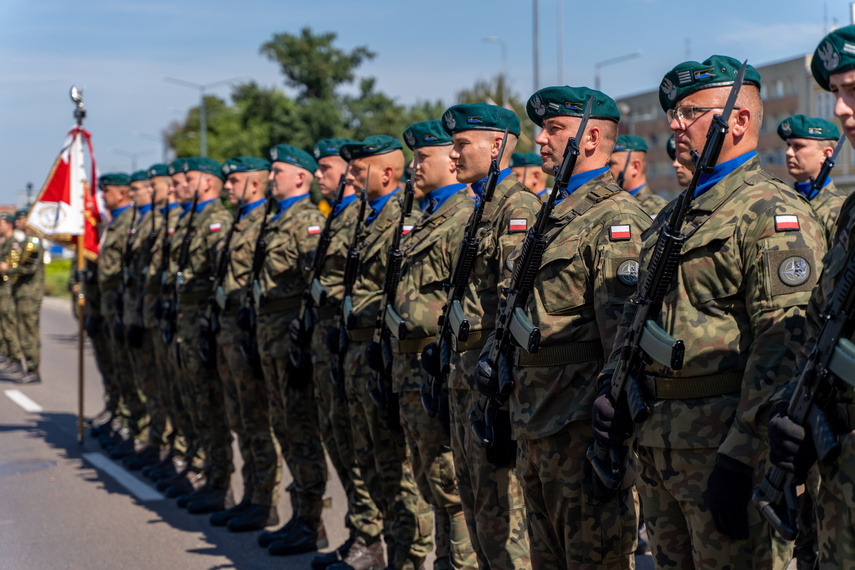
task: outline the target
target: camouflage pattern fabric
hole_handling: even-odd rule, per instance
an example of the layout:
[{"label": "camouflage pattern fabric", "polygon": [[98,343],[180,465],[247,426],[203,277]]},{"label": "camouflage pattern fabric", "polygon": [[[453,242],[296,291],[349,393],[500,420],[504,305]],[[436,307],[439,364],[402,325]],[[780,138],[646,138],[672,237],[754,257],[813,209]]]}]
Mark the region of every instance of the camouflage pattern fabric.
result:
[{"label": "camouflage pattern fabric", "polygon": [[[17,268],[11,268],[7,271],[12,285],[12,295],[15,300],[19,342],[28,370],[38,370],[40,362],[40,341],[39,322],[41,301],[44,295],[44,248],[42,239],[21,233],[23,238],[20,242],[22,254],[21,262]],[[15,240],[19,231],[12,234]],[[14,241],[11,247],[16,247]]]},{"label": "camouflage pattern fabric", "polygon": [[[23,356],[18,336],[17,317],[17,312],[14,299],[12,295],[12,287],[8,276],[3,276],[0,285],[0,329],[2,329],[3,339],[3,343],[5,347],[5,353],[13,360],[20,362]],[[7,261],[13,240],[11,239],[6,239],[0,246],[0,260]]]},{"label": "camouflage pattern fabric", "polygon": [[645,184],[638,189],[634,196],[634,197],[644,211],[653,219],[654,219],[668,203],[668,200],[652,191],[649,186],[649,185]]},{"label": "camouflage pattern fabric", "polygon": [[813,209],[825,228],[827,240],[830,248],[833,237],[834,228],[840,213],[841,208],[844,202],[849,195],[849,192],[842,189],[838,189],[833,181],[829,181],[810,202]]},{"label": "camouflage pattern fabric", "polygon": [[[101,375],[104,388],[105,409],[112,414],[117,413],[120,397],[114,375],[111,351],[101,312],[100,292],[97,280],[97,261],[85,260],[85,277],[81,286],[85,297],[84,318],[93,319],[95,325],[92,331],[86,331],[92,343],[96,365]],[[6,342],[7,329],[4,323],[6,316],[4,303],[6,303],[4,296],[9,293],[9,289],[0,280],[0,325]],[[0,244],[0,259],[5,259],[5,254]]]}]

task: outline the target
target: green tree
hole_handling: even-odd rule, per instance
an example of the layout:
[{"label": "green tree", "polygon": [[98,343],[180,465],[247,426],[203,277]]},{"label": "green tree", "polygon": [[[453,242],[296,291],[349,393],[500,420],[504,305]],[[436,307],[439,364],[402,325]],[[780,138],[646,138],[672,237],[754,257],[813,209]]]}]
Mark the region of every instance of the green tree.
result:
[{"label": "green tree", "polygon": [[519,94],[513,92],[508,88],[506,79],[502,73],[489,80],[478,80],[472,88],[464,89],[457,93],[457,103],[469,103],[486,102],[490,104],[499,105],[514,111],[521,120],[521,134],[516,149],[520,152],[531,152],[535,146],[531,137],[534,125],[526,113],[526,101],[520,99]]}]

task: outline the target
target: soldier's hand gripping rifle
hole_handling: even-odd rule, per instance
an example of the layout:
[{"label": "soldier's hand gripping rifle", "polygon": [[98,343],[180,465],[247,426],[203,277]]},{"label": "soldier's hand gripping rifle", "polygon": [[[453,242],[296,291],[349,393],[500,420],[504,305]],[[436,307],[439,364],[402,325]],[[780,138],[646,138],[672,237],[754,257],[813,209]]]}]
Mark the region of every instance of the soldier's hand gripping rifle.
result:
[{"label": "soldier's hand gripping rifle", "polygon": [[132,203],[132,216],[131,223],[127,232],[127,236],[121,258],[121,293],[116,304],[116,315],[113,323],[113,327],[115,338],[123,338],[124,334],[123,320],[124,310],[124,298],[128,287],[136,285],[135,280],[130,267],[132,255],[132,249],[136,236],[136,230],[135,226],[138,214],[138,207],[136,203]]},{"label": "soldier's hand gripping rifle", "polygon": [[367,388],[374,404],[383,410],[388,410],[392,407],[397,408],[392,389],[392,356],[389,344],[390,332],[394,328],[398,338],[403,338],[406,334],[406,325],[391,306],[395,298],[401,275],[403,256],[400,246],[405,224],[412,211],[415,192],[413,182],[415,171],[415,165],[406,184],[401,206],[401,214],[391,243],[388,250],[385,276],[382,297],[375,323],[373,339],[368,348],[367,360],[372,372],[371,378],[367,381]]},{"label": "soldier's hand gripping rifle", "polygon": [[844,144],[846,140],[846,134],[844,133],[838,141],[834,151],[831,155],[826,157],[822,164],[821,169],[816,178],[810,178],[811,189],[815,191],[819,191],[825,186],[831,171],[835,165],[841,148]]},{"label": "soldier's hand gripping rifle", "polygon": [[319,279],[324,266],[328,250],[332,239],[331,226],[334,217],[334,213],[342,201],[350,164],[341,176],[333,200],[330,211],[326,219],[324,228],[320,235],[316,249],[313,257],[307,286],[304,292],[297,319],[300,325],[300,332],[304,343],[298,346],[296,342],[291,345],[289,353],[292,365],[297,370],[302,370],[306,363],[306,359],[310,357],[308,349],[308,340],[314,327],[313,316],[311,310],[314,306],[321,307],[325,305],[326,299],[325,291]]},{"label": "soldier's hand gripping rifle", "polygon": [[520,255],[514,265],[514,271],[504,307],[497,315],[494,338],[487,360],[481,360],[478,365],[480,371],[475,375],[495,380],[493,393],[482,393],[477,404],[469,414],[472,430],[480,445],[489,449],[495,442],[495,434],[493,429],[495,414],[508,399],[515,387],[512,373],[513,351],[517,345],[534,354],[539,350],[540,330],[532,324],[525,314],[524,308],[533,289],[534,281],[547,245],[546,227],[558,196],[568,184],[580,153],[579,143],[586,129],[593,102],[593,96],[587,103],[575,137],[568,140],[561,165],[554,172],[554,185],[546,202],[542,205],[534,224],[527,232],[520,250]]},{"label": "soldier's hand gripping rifle", "polygon": [[[438,355],[439,365],[437,370],[426,370],[429,379],[421,385],[420,390],[423,407],[432,419],[440,413],[441,392],[450,371],[450,362],[452,346],[450,336],[453,332],[459,342],[466,342],[469,334],[469,323],[465,316],[462,305],[462,301],[469,283],[470,276],[480,241],[478,234],[481,220],[486,206],[492,200],[501,170],[500,161],[504,153],[508,135],[508,128],[506,128],[498,155],[491,162],[490,170],[483,186],[484,191],[474,211],[470,216],[454,262],[450,282],[445,285],[447,289],[447,298],[438,321],[438,328],[432,347]],[[429,360],[423,356],[423,363]]]},{"label": "soldier's hand gripping rifle", "polygon": [[[675,371],[682,368],[685,349],[683,341],[671,336],[655,323],[665,296],[671,288],[679,267],[681,249],[687,238],[682,234],[682,227],[701,175],[713,173],[728,129],[728,122],[743,82],[747,59],[737,74],[722,114],[713,117],[702,153],[691,151],[695,169],[690,184],[677,198],[669,220],[660,230],[645,277],[636,294],[628,302],[634,306],[635,313],[610,384],[610,397],[619,415],[624,413],[627,407],[632,420],[638,423],[645,421],[651,412],[642,384],[646,366],[654,361]],[[608,490],[613,491],[619,488],[626,472],[627,449],[623,445],[604,448],[595,441],[586,452],[594,473]]]},{"label": "soldier's hand gripping rifle", "polygon": [[[838,389],[851,390],[855,385],[855,346],[850,340],[855,330],[855,247],[850,243],[844,271],[834,290],[833,296],[821,317],[824,321],[820,333],[799,377],[798,383],[787,409],[787,417],[805,430],[805,437],[811,437],[818,461],[833,462],[839,456],[841,448],[838,434],[827,416],[828,406],[835,404]],[[794,540],[798,532],[797,518],[799,513],[796,487],[802,483],[795,474],[773,465],[753,495],[752,501],[775,532],[787,541]],[[825,169],[826,164],[833,164],[843,144],[844,135],[831,157],[827,157],[817,182],[827,177],[831,168]]]},{"label": "soldier's hand gripping rifle", "polygon": [[630,162],[632,154],[632,150],[629,150],[623,168],[620,172],[616,180],[617,185],[622,188],[625,178],[626,171]]},{"label": "soldier's hand gripping rifle", "polygon": [[352,296],[354,285],[358,274],[362,237],[362,229],[364,222],[367,203],[367,188],[370,172],[370,164],[366,174],[366,182],[361,191],[359,209],[352,239],[348,249],[344,273],[344,291],[340,307],[338,334],[337,342],[331,343],[336,345],[331,347],[333,354],[333,359],[330,371],[332,382],[337,386],[341,385],[344,379],[343,362],[349,341],[347,331],[355,326],[355,319],[353,315]]}]

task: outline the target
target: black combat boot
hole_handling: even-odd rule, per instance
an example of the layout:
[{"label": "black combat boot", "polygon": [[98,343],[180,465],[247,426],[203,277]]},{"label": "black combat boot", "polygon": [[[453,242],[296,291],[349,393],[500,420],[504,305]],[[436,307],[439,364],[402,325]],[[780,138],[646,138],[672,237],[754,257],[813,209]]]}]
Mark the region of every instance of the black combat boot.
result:
[{"label": "black combat boot", "polygon": [[279,519],[276,506],[268,506],[251,504],[250,507],[238,516],[229,520],[226,526],[230,532],[243,532],[262,529],[279,523]]},{"label": "black combat boot", "polygon": [[[328,541],[323,523],[320,519],[315,519],[304,517],[298,517],[288,531],[284,533],[269,545],[268,553],[277,556],[298,554],[315,551],[328,546]],[[331,563],[337,562],[342,559],[335,559]]]}]

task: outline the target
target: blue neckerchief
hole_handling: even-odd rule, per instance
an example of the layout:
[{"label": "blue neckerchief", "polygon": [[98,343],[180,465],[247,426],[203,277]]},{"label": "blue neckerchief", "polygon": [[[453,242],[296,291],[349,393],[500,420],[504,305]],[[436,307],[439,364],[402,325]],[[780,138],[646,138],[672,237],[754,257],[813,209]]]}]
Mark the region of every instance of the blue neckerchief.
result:
[{"label": "blue neckerchief", "polygon": [[400,189],[400,186],[389,194],[373,199],[368,202],[368,206],[372,209],[364,223],[366,227],[371,225],[371,224],[379,215],[383,208],[387,203]]},{"label": "blue neckerchief", "polygon": [[[476,204],[481,198],[483,190],[482,186],[486,181],[488,177],[484,177],[484,178],[472,184],[472,189],[476,196]],[[497,181],[497,185],[500,183],[511,174],[510,168],[506,168],[501,170]]]},{"label": "blue neckerchief", "polygon": [[129,204],[112,210],[110,210],[111,218],[110,224],[112,224],[116,219],[122,213],[126,210],[132,206]]},{"label": "blue neckerchief", "polygon": [[628,191],[629,195],[636,196],[639,191],[645,186],[646,186],[646,183]]},{"label": "blue neckerchief", "polygon": [[213,202],[217,198],[213,198],[196,204],[196,213],[201,213],[205,208],[208,205]]},{"label": "blue neckerchief", "polygon": [[566,188],[559,189],[559,195],[556,199],[555,204],[559,204],[563,199],[570,196],[577,189],[597,177],[605,173],[609,169],[608,165],[600,168],[572,175],[569,180]]},{"label": "blue neckerchief", "polygon": [[342,197],[340,202],[332,213],[333,218],[337,217],[347,206],[356,201],[357,197],[355,193],[350,195]]},{"label": "blue neckerchief", "polygon": [[431,213],[435,212],[446,201],[452,196],[466,187],[466,185],[461,183],[457,183],[436,189],[427,194],[424,198],[420,200],[420,205],[422,210],[432,204],[432,208]]},{"label": "blue neckerchief", "polygon": [[536,194],[540,197],[547,193],[550,189],[548,188],[545,188]]},{"label": "blue neckerchief", "polygon": [[179,217],[179,218],[183,218],[186,213],[192,208],[192,201],[186,201],[188,202],[183,202],[180,204],[183,210]]},{"label": "blue neckerchief", "polygon": [[179,206],[180,204],[176,202],[172,202],[174,203],[168,203],[167,206],[161,207],[159,208],[159,212],[160,212],[162,216],[167,210],[170,211]]},{"label": "blue neckerchief", "polygon": [[[820,189],[811,189],[812,183],[809,181],[806,182],[798,183],[795,184],[795,189],[802,195],[809,200],[814,199],[819,192]],[[831,181],[830,175],[823,186],[824,189]]]},{"label": "blue neckerchief", "polygon": [[138,207],[138,216],[141,217],[145,215],[152,210],[152,204],[146,204]]},{"label": "blue neckerchief", "polygon": [[260,206],[264,204],[265,200],[264,198],[260,199],[255,202],[247,204],[241,206],[241,212],[238,220],[243,220],[249,213]]},{"label": "blue neckerchief", "polygon": [[728,175],[757,155],[756,151],[751,151],[715,166],[714,171],[710,174],[701,174],[699,177],[698,185],[694,194],[696,198],[702,195]]},{"label": "blue neckerchief", "polygon": [[277,202],[279,209],[279,211],[273,216],[273,220],[275,220],[297,202],[307,196],[309,193],[287,198]]}]

